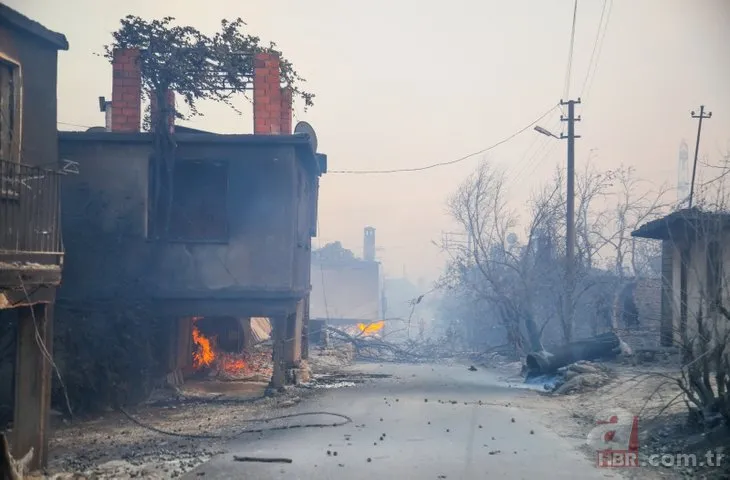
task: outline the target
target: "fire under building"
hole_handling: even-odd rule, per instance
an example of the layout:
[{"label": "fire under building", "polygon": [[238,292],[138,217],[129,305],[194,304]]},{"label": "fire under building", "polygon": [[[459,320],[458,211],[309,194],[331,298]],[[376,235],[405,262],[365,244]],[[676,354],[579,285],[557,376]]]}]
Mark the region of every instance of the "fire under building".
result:
[{"label": "fire under building", "polygon": [[[176,144],[169,206],[163,220],[154,207],[156,172],[152,165],[154,134],[140,131],[141,110],[140,50],[130,49],[115,52],[112,102],[99,102],[107,113],[107,125],[81,132],[61,132],[58,139],[61,158],[78,163],[79,174],[62,183],[62,213],[68,269],[60,295],[64,305],[143,305],[144,315],[165,320],[159,356],[163,357],[169,374],[176,379],[200,365],[209,365],[212,338],[218,350],[237,352],[261,340],[270,322],[273,332],[274,367],[273,385],[295,380],[301,359],[307,357],[306,334],[309,305],[311,238],[316,235],[319,178],[326,170],[326,156],[315,151],[316,144],[308,134],[292,134],[292,92],[280,86],[279,58],[271,54],[256,54],[252,82],[254,90],[254,134],[217,134],[171,125]],[[239,358],[222,367],[236,367]]]}]

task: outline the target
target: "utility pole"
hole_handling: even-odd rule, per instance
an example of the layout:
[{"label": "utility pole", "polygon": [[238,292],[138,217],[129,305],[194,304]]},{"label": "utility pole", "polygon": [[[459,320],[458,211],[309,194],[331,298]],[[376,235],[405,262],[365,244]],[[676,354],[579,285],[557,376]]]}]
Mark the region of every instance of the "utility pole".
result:
[{"label": "utility pole", "polygon": [[580,116],[575,117],[575,105],[581,103],[580,97],[576,100],[559,101],[561,105],[568,105],[568,114],[567,118],[561,115],[561,121],[567,122],[568,130],[567,135],[561,134],[560,138],[567,139],[567,193],[566,202],[567,206],[566,219],[566,277],[565,310],[569,330],[566,334],[566,340],[571,342],[574,325],[574,311],[573,296],[575,284],[575,220],[574,216],[575,210],[575,188],[574,184],[575,170],[575,139],[580,137],[575,134],[575,122],[580,121]]},{"label": "utility pole", "polygon": [[699,146],[700,142],[700,138],[703,119],[707,118],[708,119],[712,117],[712,112],[705,113],[705,109],[704,105],[701,105],[699,115],[696,115],[694,110],[691,113],[692,118],[697,118],[699,119],[693,165],[692,176],[690,188],[689,204],[689,208],[692,208],[695,180]]}]

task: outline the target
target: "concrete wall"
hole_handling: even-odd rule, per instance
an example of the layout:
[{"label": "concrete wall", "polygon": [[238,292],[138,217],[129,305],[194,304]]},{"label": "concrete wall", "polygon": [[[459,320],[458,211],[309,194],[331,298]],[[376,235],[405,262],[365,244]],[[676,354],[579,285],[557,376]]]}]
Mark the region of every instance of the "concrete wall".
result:
[{"label": "concrete wall", "polygon": [[[708,292],[708,240],[693,241],[689,248],[689,260],[687,268],[687,332],[690,340],[697,337],[698,329],[698,319],[702,320],[704,324],[712,329],[711,335],[716,338],[724,335],[729,323],[717,311],[712,308]],[[671,268],[666,268],[668,274],[671,274],[671,310],[662,312],[665,322],[671,322],[674,344],[681,344],[681,283],[682,261],[681,251],[685,246],[670,243],[667,248],[671,249]],[[722,251],[720,272],[721,282],[721,301],[726,308],[730,308],[730,236],[727,231],[715,237],[719,243]]]},{"label": "concrete wall", "polygon": [[67,273],[61,296],[76,295],[81,297],[152,296],[163,298],[255,295],[255,292],[305,290],[309,287],[303,275],[294,280],[296,199],[294,174],[296,163],[293,148],[284,146],[194,145],[179,144],[177,156],[181,159],[212,159],[229,163],[228,197],[229,237],[228,244],[151,242],[147,238],[147,222],[150,142],[120,142],[80,140],[64,141],[61,137],[61,157],[79,162],[80,175],[64,177],[62,205],[67,259]]},{"label": "concrete wall", "polygon": [[183,146],[179,146],[179,159],[211,158],[229,162],[228,211],[229,217],[229,243],[219,245],[175,243],[166,245],[160,258],[156,286],[164,296],[192,293],[203,293],[208,290],[265,289],[306,289],[306,279],[293,277],[294,261],[296,205],[294,173],[296,165],[293,148],[261,148],[221,147],[213,150],[208,146]]},{"label": "concrete wall", "polygon": [[146,288],[141,279],[147,278],[150,267],[150,248],[146,241],[148,158],[151,153],[151,145],[144,143],[123,143],[107,144],[91,142],[60,142],[60,153],[63,158],[79,162],[79,174],[62,178],[62,221],[65,250],[65,278],[61,290],[61,297],[92,297],[135,296]]},{"label": "concrete wall", "polygon": [[[653,348],[659,346],[661,335],[661,309],[662,293],[661,278],[639,278],[627,284],[620,293],[616,307],[623,310],[616,312],[620,336],[632,349]],[[637,322],[632,326],[631,321]],[[636,314],[635,319],[631,317]]]},{"label": "concrete wall", "polygon": [[661,278],[639,278],[636,282],[636,287],[634,291],[634,300],[636,304],[638,312],[638,322],[641,327],[648,328],[659,331],[661,312]]},{"label": "concrete wall", "polygon": [[0,58],[20,66],[22,70],[22,141],[20,151],[21,162],[30,165],[52,167],[58,162],[56,135],[57,129],[57,48],[51,44],[27,33],[0,23]]},{"label": "concrete wall", "polygon": [[296,168],[297,182],[295,202],[296,216],[296,248],[294,252],[294,260],[295,282],[299,285],[310,285],[311,243],[312,223],[316,224],[316,203],[315,199],[318,194],[316,178],[311,176],[301,165],[297,163]]},{"label": "concrete wall", "polygon": [[375,321],[380,319],[381,314],[380,310],[381,298],[380,292],[379,263],[356,260],[351,262],[342,262],[335,264],[321,264],[312,262],[311,271],[312,290],[310,300],[310,318],[348,319],[366,321]]}]

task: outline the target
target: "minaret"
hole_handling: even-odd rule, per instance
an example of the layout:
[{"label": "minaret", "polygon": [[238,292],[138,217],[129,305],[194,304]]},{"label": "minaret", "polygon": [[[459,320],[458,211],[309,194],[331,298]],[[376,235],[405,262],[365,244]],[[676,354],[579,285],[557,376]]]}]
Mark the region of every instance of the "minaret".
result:
[{"label": "minaret", "polygon": [[367,261],[375,261],[375,228],[369,226],[364,228],[363,255],[363,259]]}]

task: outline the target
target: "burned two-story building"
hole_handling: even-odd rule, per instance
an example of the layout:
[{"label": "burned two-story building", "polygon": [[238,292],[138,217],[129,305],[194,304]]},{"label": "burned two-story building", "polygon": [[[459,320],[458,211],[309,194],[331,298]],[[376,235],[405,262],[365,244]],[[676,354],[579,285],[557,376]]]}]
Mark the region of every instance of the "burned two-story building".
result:
[{"label": "burned two-story building", "polygon": [[[278,57],[267,54],[257,54],[254,74],[254,134],[217,134],[173,126],[175,147],[169,208],[163,219],[154,210],[154,134],[140,131],[141,99],[139,50],[124,50],[115,53],[111,112],[107,126],[82,132],[60,132],[59,139],[61,158],[78,163],[79,174],[65,181],[62,189],[64,229],[68,270],[61,295],[65,303],[144,304],[146,316],[169,319],[167,360],[170,372],[183,371],[194,361],[193,331],[198,320],[219,326],[245,324],[253,317],[268,317],[274,329],[274,386],[294,377],[301,358],[308,311],[311,239],[315,235],[319,178],[326,170],[326,156],[316,153],[309,135],[291,133],[291,93],[280,87]],[[278,93],[262,96],[260,91]]]},{"label": "burned two-story building", "polygon": [[32,467],[42,466],[47,461],[51,381],[53,373],[51,359],[52,351],[53,307],[56,289],[61,279],[62,252],[60,236],[58,151],[56,137],[57,108],[56,93],[58,51],[69,49],[65,36],[52,31],[0,3],[0,419],[2,432],[12,418],[13,432],[11,443],[14,456],[21,457],[33,449]]}]

